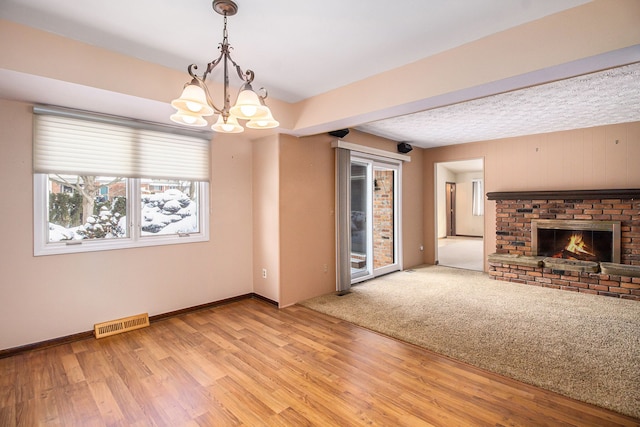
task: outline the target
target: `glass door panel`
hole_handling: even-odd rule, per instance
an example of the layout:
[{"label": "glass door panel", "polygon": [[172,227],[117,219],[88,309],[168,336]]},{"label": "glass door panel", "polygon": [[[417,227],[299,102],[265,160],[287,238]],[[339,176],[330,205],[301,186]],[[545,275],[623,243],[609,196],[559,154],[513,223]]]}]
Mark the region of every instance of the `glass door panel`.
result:
[{"label": "glass door panel", "polygon": [[373,263],[374,271],[395,264],[396,260],[395,233],[395,170],[376,166],[374,170],[373,213]]},{"label": "glass door panel", "polygon": [[352,279],[371,275],[370,266],[369,268],[371,257],[368,248],[370,239],[369,202],[369,191],[368,187],[370,173],[368,164],[352,161],[351,166],[350,200],[351,210],[351,275]]}]

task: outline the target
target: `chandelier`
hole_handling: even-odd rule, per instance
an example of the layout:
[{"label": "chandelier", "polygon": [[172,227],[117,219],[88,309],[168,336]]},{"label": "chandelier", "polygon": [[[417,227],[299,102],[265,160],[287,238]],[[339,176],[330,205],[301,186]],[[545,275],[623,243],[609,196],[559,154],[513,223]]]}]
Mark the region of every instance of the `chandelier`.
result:
[{"label": "chandelier", "polygon": [[[231,0],[214,0],[212,4],[214,11],[224,16],[223,41],[219,44],[220,56],[208,64],[202,76],[198,76],[195,72],[197,65],[193,64],[189,65],[188,72],[192,80],[185,84],[180,98],[174,100],[170,103],[178,111],[169,118],[176,123],[191,126],[206,126],[207,122],[203,117],[218,114],[217,121],[211,127],[214,131],[226,133],[237,133],[245,131],[238,119],[247,120],[245,127],[256,129],[267,129],[279,126],[279,122],[274,119],[270,110],[265,103],[267,92],[264,88],[260,88],[259,93],[255,92],[251,85],[254,79],[254,72],[250,70],[243,71],[237,63],[230,56],[231,47],[228,42],[227,17],[237,14],[238,6]],[[223,104],[222,108],[215,107],[205,82],[209,74],[221,63],[223,64],[224,76]],[[229,71],[230,63],[243,83],[239,91],[235,105],[231,106],[229,88]]]}]

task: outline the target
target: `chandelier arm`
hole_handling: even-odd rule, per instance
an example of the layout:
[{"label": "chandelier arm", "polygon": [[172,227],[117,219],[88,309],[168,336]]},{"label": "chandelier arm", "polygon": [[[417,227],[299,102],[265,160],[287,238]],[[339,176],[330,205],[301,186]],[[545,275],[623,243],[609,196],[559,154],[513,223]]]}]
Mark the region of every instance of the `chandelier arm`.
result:
[{"label": "chandelier arm", "polygon": [[207,86],[205,82],[208,76],[213,70],[220,62],[225,55],[223,51],[218,58],[214,60],[207,64],[207,68],[201,77],[193,70],[197,70],[198,68],[196,64],[192,64],[188,66],[188,72],[191,77],[197,81],[199,86],[204,90],[207,101],[211,107],[215,110],[216,113],[222,114],[225,109],[218,108],[213,101]]},{"label": "chandelier arm", "polygon": [[196,84],[204,91],[206,99],[209,104],[217,113],[221,113],[222,110],[217,107],[214,103],[210,94],[207,86],[205,82],[206,77],[207,73],[203,74],[203,77],[198,76],[194,71],[198,68],[196,64],[191,64],[188,68],[188,74],[192,77],[192,81],[185,84],[185,87],[191,84]]},{"label": "chandelier arm", "polygon": [[190,64],[188,67],[188,74],[193,78],[199,80],[199,78],[195,72],[193,70],[198,68],[196,64]]},{"label": "chandelier arm", "polygon": [[258,92],[262,92],[265,94],[263,95],[260,93],[258,93],[258,96],[262,103],[264,104],[264,100],[268,97],[268,91],[263,87],[261,87],[258,91]]},{"label": "chandelier arm", "polygon": [[207,68],[203,74],[202,78],[203,82],[213,70],[220,62],[225,55],[225,51],[221,48],[221,52],[218,58],[214,60],[207,64]]},{"label": "chandelier arm", "polygon": [[212,108],[213,108],[215,112],[221,114],[223,110],[217,107],[214,103],[210,94],[207,86],[204,81],[204,79],[200,79],[199,77],[195,77],[201,82],[201,86],[204,90],[207,101]]},{"label": "chandelier arm", "polygon": [[[253,80],[253,79],[252,75],[250,80],[246,77],[248,77],[247,73],[244,73],[238,65],[234,63],[234,65],[236,69],[236,71],[240,79],[249,83]],[[250,70],[246,71],[249,72]]]},{"label": "chandelier arm", "polygon": [[[246,70],[245,74],[245,78],[243,80],[250,84],[254,79],[255,75],[253,71],[251,70]],[[238,69],[239,71],[239,68]]]},{"label": "chandelier arm", "polygon": [[251,84],[254,79],[255,75],[253,71],[251,70],[246,70],[246,72],[242,70],[240,66],[231,58],[230,53],[228,56],[229,61],[233,64],[240,79],[245,82]]}]

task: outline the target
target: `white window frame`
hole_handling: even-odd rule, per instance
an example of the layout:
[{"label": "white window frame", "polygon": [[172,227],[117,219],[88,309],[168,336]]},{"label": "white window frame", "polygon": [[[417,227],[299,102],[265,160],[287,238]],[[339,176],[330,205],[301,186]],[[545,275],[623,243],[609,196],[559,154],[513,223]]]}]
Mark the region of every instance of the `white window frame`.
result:
[{"label": "white window frame", "polygon": [[48,242],[49,235],[48,230],[49,224],[48,201],[49,194],[48,185],[48,174],[34,173],[34,256],[89,252],[153,246],[192,243],[209,241],[209,185],[205,182],[199,182],[198,209],[199,232],[184,234],[142,235],[141,224],[141,204],[140,179],[134,178],[127,178],[127,221],[129,229],[128,237],[112,239],[89,239],[55,242]]}]

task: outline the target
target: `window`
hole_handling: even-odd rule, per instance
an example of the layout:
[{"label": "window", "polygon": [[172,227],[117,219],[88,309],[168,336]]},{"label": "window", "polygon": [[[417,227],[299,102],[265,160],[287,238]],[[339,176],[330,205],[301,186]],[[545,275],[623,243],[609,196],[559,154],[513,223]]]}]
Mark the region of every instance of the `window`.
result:
[{"label": "window", "polygon": [[176,132],[174,128],[57,108],[34,107],[34,255],[44,255],[205,241],[209,239],[208,215],[209,138],[192,132]]},{"label": "window", "polygon": [[472,216],[484,216],[484,208],[483,181],[480,179],[473,179],[472,182]]},{"label": "window", "polygon": [[[182,235],[200,232],[199,218],[200,214],[198,207],[200,200],[197,181],[164,181],[160,184],[155,180],[144,179],[139,181],[141,206],[141,236],[157,236],[177,234]],[[154,189],[149,192],[148,188]]]}]

